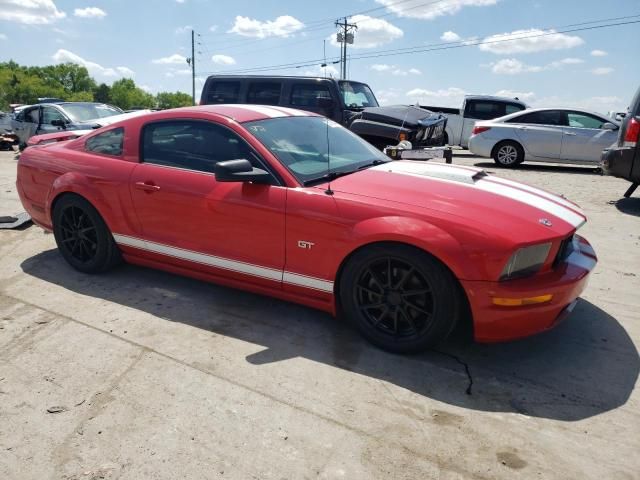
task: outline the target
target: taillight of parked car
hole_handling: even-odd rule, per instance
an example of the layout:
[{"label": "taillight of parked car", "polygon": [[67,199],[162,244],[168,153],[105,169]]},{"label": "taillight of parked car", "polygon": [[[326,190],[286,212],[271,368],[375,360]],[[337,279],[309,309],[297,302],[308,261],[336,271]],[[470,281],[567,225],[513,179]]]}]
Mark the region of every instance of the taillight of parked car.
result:
[{"label": "taillight of parked car", "polygon": [[482,126],[475,126],[472,131],[472,135],[476,135],[484,132],[490,130],[490,127]]},{"label": "taillight of parked car", "polygon": [[639,141],[640,135],[640,121],[636,118],[632,118],[628,123],[624,139],[624,146],[635,147]]}]

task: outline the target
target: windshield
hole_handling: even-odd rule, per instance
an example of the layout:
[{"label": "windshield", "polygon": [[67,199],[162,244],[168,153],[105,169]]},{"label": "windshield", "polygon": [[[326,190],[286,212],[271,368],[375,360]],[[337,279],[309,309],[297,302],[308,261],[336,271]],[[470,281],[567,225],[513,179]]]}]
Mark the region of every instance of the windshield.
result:
[{"label": "windshield", "polygon": [[340,91],[343,97],[344,102],[347,108],[379,107],[378,103],[370,88],[365,84],[347,81],[339,82]]},{"label": "windshield", "polygon": [[286,166],[301,183],[306,184],[315,181],[326,179],[329,174],[336,176],[353,172],[368,165],[389,161],[388,157],[358,136],[334,122],[323,117],[281,117],[245,123],[245,127]]},{"label": "windshield", "polygon": [[67,104],[61,105],[69,117],[75,122],[79,122],[101,118],[117,115],[123,113],[119,109],[105,104],[83,103],[78,103],[74,104]]}]

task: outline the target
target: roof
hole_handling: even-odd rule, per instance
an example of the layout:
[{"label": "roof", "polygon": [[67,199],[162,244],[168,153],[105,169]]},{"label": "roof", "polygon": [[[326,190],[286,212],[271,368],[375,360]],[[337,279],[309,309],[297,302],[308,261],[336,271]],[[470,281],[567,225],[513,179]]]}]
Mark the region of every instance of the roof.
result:
[{"label": "roof", "polygon": [[545,111],[562,111],[583,113],[593,115],[601,118],[609,122],[614,124],[619,125],[619,122],[608,117],[604,114],[580,108],[562,107],[547,107],[541,108],[529,109],[517,112],[515,112],[495,120],[503,120],[512,118],[521,115]]},{"label": "roof", "polygon": [[495,100],[509,102],[519,103],[523,105],[527,104],[522,100],[511,97],[498,96],[488,95],[466,95],[465,100],[473,99],[474,100]]},{"label": "roof", "polygon": [[196,117],[202,117],[204,112],[223,116],[241,123],[266,119],[299,116],[320,116],[314,113],[285,107],[266,105],[224,104],[217,105],[208,105],[179,108],[149,113],[149,117],[158,117],[158,119],[179,118],[183,118],[192,114]]}]

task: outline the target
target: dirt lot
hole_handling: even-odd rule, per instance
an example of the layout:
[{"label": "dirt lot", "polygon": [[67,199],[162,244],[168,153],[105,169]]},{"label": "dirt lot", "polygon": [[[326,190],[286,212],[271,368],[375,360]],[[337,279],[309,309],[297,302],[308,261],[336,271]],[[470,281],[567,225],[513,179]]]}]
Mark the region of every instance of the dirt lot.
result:
[{"label": "dirt lot", "polygon": [[[70,269],[56,252],[53,237],[36,227],[0,232],[0,479],[293,479],[316,478],[372,479],[640,479],[640,392],[638,387],[640,332],[640,198],[620,200],[627,183],[574,167],[528,166],[516,171],[497,169],[492,163],[464,155],[453,162],[486,167],[490,171],[561,193],[584,206],[590,221],[580,232],[591,241],[601,260],[586,292],[570,319],[550,333],[514,343],[495,345],[448,343],[438,351],[410,357],[389,355],[367,344],[349,328],[326,315],[306,308],[130,265],[103,276],[86,276]],[[0,216],[21,211],[14,187],[16,162],[10,152],[0,152]]]}]

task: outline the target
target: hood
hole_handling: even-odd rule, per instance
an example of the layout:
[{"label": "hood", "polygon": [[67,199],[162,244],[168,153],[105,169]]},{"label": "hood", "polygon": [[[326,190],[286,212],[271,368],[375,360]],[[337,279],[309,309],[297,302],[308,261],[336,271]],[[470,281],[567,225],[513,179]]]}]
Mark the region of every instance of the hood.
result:
[{"label": "hood", "polygon": [[436,123],[444,118],[442,115],[415,106],[411,106],[395,105],[397,106],[373,107],[366,107],[361,113],[361,119],[368,120],[398,126],[404,125],[411,128],[424,127]]},{"label": "hood", "polygon": [[73,123],[79,127],[84,127],[97,128],[109,125],[124,120],[146,114],[151,112],[151,110],[141,110],[137,111],[99,118]]},{"label": "hood", "polygon": [[447,215],[453,222],[456,216],[469,226],[474,226],[492,235],[500,232],[519,242],[532,243],[546,239],[568,236],[585,222],[586,218],[580,207],[555,194],[524,184],[491,175],[481,169],[415,161],[393,161],[336,179],[331,184],[332,190],[358,196],[374,198],[417,207],[438,212],[438,216]]}]

